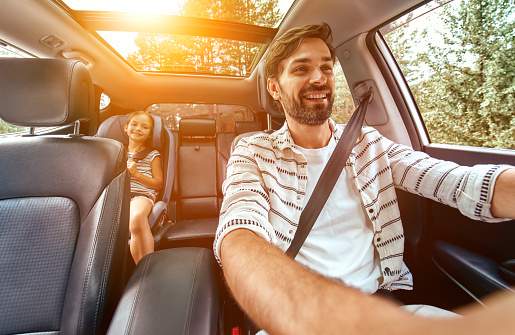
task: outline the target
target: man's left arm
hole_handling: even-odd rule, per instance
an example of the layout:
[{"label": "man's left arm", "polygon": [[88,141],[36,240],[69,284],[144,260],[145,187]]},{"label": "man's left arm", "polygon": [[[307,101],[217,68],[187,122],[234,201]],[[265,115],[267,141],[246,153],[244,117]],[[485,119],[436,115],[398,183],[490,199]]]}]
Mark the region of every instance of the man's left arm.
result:
[{"label": "man's left arm", "polygon": [[[409,147],[395,143],[381,136],[381,144],[383,148],[387,148],[389,163],[392,169],[393,182],[395,186],[404,190],[447,205],[458,209],[464,215],[474,220],[480,220],[494,223],[514,219],[515,213],[514,199],[515,195],[514,166],[505,165],[483,164],[472,166],[461,166],[454,162],[433,158],[423,152],[415,151]],[[490,193],[485,198],[486,190]],[[375,135],[371,131],[370,136]]]},{"label": "man's left arm", "polygon": [[508,218],[515,219],[515,168],[511,168],[504,171],[498,176],[494,187],[494,191],[491,204],[491,212],[495,217],[502,218]]}]

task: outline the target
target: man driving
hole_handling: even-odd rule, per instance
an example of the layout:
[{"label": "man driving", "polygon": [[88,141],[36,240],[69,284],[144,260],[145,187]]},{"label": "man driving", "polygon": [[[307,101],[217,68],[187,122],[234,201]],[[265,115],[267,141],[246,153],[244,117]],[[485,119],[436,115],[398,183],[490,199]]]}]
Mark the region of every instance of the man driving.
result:
[{"label": "man driving", "polygon": [[[375,327],[377,323],[366,323],[371,316],[379,318],[382,331],[389,326],[394,334],[402,326],[398,322],[404,312],[397,308],[387,308],[388,302],[367,302],[370,297],[360,293],[388,292],[400,289],[410,290],[413,286],[412,276],[403,261],[404,235],[395,190],[399,188],[457,208],[465,215],[477,220],[497,222],[515,218],[514,200],[515,168],[505,165],[481,165],[466,167],[451,162],[434,159],[423,153],[390,141],[373,128],[363,127],[346,164],[317,220],[294,261],[284,254],[295,234],[301,213],[346,126],[334,123],[330,118],[334,98],[335,78],[333,70],[335,55],[331,42],[331,29],[326,23],[290,29],[272,45],[267,56],[265,71],[268,91],[284,110],[286,121],[281,129],[271,134],[259,134],[240,140],[228,163],[227,178],[223,186],[224,198],[214,245],[215,255],[223,268],[228,286],[238,302],[256,324],[271,333],[290,334],[332,333],[341,331],[343,326]],[[421,315],[440,316],[452,314],[435,307],[418,305],[404,308]]]}]

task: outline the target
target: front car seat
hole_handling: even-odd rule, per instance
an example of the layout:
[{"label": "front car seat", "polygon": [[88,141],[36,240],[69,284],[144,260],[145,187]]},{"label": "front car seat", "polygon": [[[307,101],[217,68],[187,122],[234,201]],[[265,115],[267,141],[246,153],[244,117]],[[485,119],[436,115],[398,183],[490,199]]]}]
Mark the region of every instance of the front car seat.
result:
[{"label": "front car seat", "polygon": [[[126,151],[122,143],[109,139],[81,136],[77,132],[71,135],[9,136],[0,138],[0,334],[96,334],[105,333],[124,286],[124,261],[128,251],[127,247],[130,193],[129,177],[126,167]],[[28,127],[77,125],[77,120],[88,120],[93,112],[94,101],[93,84],[87,68],[80,62],[69,60],[0,58],[0,118],[11,124]]]}]

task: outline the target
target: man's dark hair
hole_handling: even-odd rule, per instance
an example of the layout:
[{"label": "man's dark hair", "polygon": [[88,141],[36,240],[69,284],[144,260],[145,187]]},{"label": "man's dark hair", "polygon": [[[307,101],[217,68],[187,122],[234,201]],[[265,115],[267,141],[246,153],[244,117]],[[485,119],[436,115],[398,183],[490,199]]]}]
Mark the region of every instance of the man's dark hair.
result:
[{"label": "man's dark hair", "polygon": [[307,25],[302,27],[292,28],[285,33],[273,43],[266,58],[265,69],[265,74],[266,78],[275,78],[283,70],[280,66],[281,61],[291,56],[298,48],[303,41],[308,38],[318,38],[324,41],[329,49],[333,61],[335,61],[335,50],[331,44],[332,40],[332,35],[330,26],[326,23],[323,23],[318,25]]}]

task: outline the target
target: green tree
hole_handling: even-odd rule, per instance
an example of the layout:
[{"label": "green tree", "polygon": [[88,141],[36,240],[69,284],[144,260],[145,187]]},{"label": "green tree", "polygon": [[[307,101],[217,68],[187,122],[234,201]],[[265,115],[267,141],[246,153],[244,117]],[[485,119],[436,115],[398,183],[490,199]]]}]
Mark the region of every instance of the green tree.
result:
[{"label": "green tree", "polygon": [[334,91],[335,97],[333,108],[333,112],[331,118],[337,123],[343,124],[347,124],[354,110],[354,104],[353,99],[351,94],[345,77],[341,67],[338,61],[334,64],[334,70],[336,86]]},{"label": "green tree", "polygon": [[16,126],[9,124],[1,119],[0,120],[0,134],[5,134],[9,133],[18,132],[26,130],[26,129],[27,128],[23,127]]},{"label": "green tree", "polygon": [[463,1],[457,6],[446,6],[437,17],[442,24],[440,29],[429,30],[428,28],[416,30],[406,37],[403,32],[397,31],[388,35],[387,39],[407,78],[433,142],[477,146],[515,149],[515,15],[515,0]]},{"label": "green tree", "polygon": [[[138,50],[130,55],[127,59],[139,69],[146,71],[152,71],[193,72],[244,76],[249,74],[252,67],[255,55],[259,52],[261,45],[250,42],[208,38],[204,37],[140,33],[135,40]],[[186,16],[220,20],[272,27],[276,26],[281,18],[278,7],[278,0],[225,0],[219,1],[197,0],[187,0],[182,6],[178,14]]]}]

